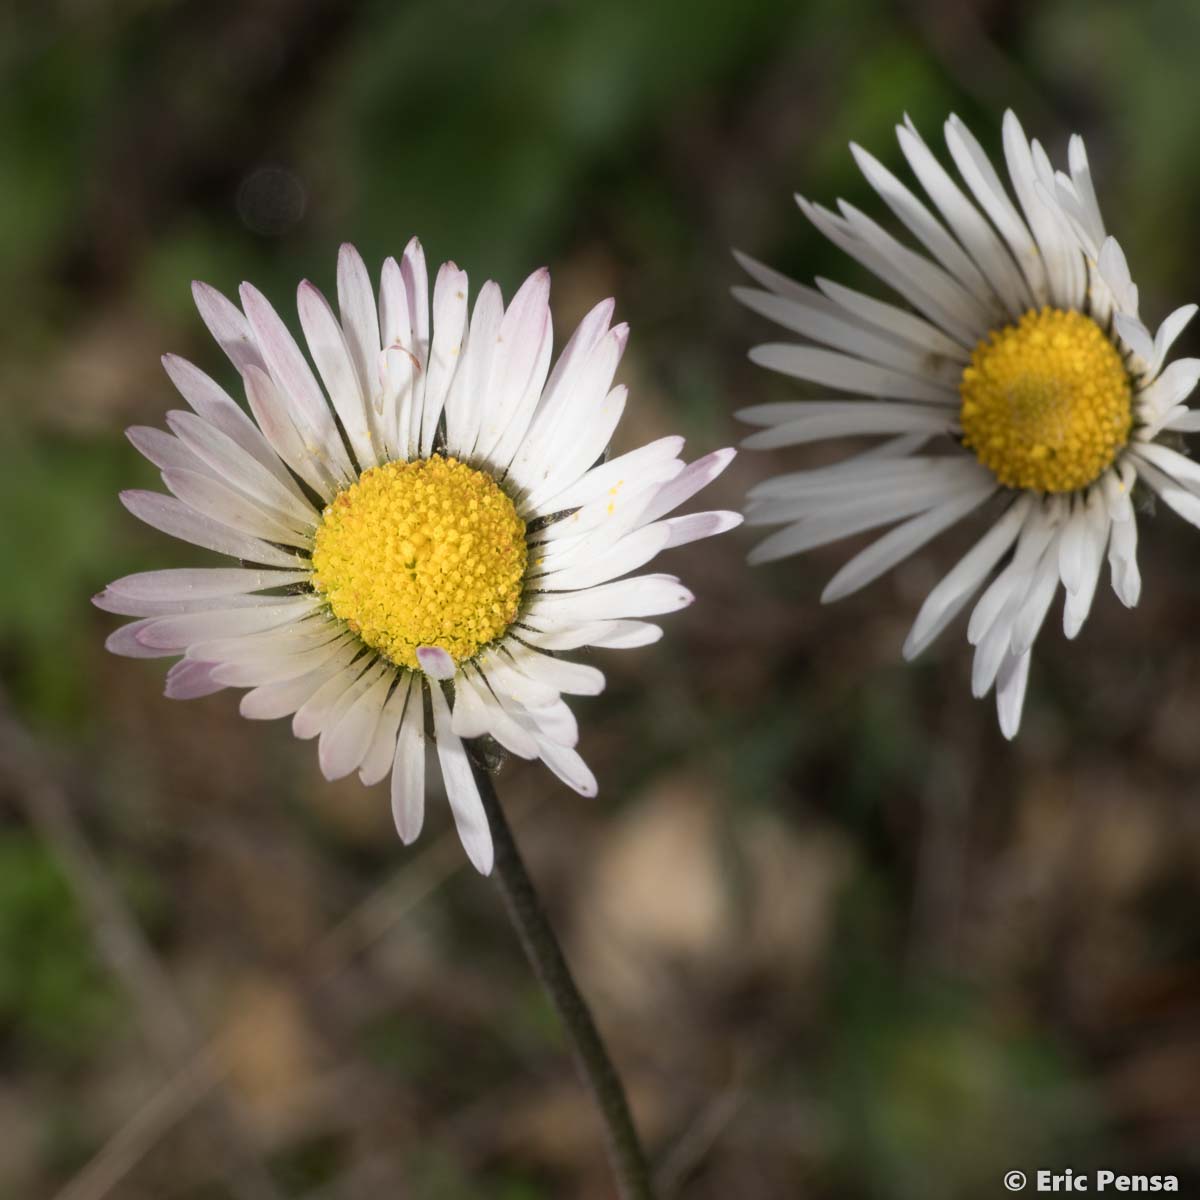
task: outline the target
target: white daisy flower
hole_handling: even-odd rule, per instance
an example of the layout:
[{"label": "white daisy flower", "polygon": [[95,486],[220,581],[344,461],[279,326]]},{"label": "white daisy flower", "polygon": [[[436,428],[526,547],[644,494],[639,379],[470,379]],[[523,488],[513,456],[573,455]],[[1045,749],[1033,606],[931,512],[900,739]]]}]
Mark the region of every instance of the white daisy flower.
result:
[{"label": "white daisy flower", "polygon": [[117,580],[94,600],[104,610],[139,618],[108,637],[109,650],[136,657],[183,656],[167,674],[166,695],[188,699],[239,686],[246,718],[292,717],[296,737],[318,739],[320,769],[331,780],[356,772],[368,786],[389,776],[395,825],[406,844],[415,840],[423,823],[428,706],[447,796],[467,855],[482,873],[493,866],[492,838],[462,740],[488,735],[512,754],[541,761],[583,796],[596,793],[596,780],[575,749],[578,726],[562,695],[600,693],[605,679],[598,669],[558,657],[560,652],[588,647],[627,648],[655,642],[663,631],[643,618],[684,608],[694,596],[671,574],[628,575],[665,550],[739,524],[739,514],[716,512],[667,517],[726,468],[734,452],[723,449],[685,466],[680,437],[667,437],[601,463],[626,403],[626,387],[611,385],[629,333],[606,300],[586,315],[550,371],[552,336],[548,271],[533,273],[505,308],[498,285],[484,283],[468,322],[467,275],[450,262],[440,268],[430,298],[423,249],[414,238],[399,261],[384,262],[378,301],[360,254],[344,245],[337,270],[338,313],[308,281],[297,290],[300,321],[316,373],[267,299],[248,283],[241,287],[242,310],[205,283],[193,286],[201,317],[241,375],[252,418],[206,374],[174,355],[163,358],[167,372],[192,410],[168,413],[169,432],[131,428],[130,441],[158,468],[171,495],[131,490],[120,497],[133,514],[163,532],[240,561],[238,566],[145,572]]},{"label": "white daisy flower", "polygon": [[1200,429],[1200,414],[1184,404],[1200,376],[1200,359],[1166,361],[1170,346],[1197,310],[1194,304],[1175,310],[1153,335],[1138,317],[1138,294],[1119,244],[1105,232],[1081,138],[1070,139],[1067,172],[1055,171],[1040,144],[1028,140],[1010,111],[1003,121],[1004,156],[1014,200],[976,139],[956,116],[945,124],[945,139],[962,184],[943,167],[908,120],[897,129],[901,149],[928,199],[923,199],[860,146],[850,147],[865,177],[924,253],[906,245],[857,208],[841,200],[837,214],[797,196],[802,211],[826,237],[881,279],[903,303],[886,302],[824,279],[809,289],[740,254],[739,261],[762,289],[734,288],[738,300],[806,340],[757,346],[752,361],[847,397],[753,406],[738,415],[761,428],[744,445],[770,449],[851,435],[885,439],[837,464],[772,478],[750,492],[747,523],[784,526],[755,547],[751,561],[765,562],[888,525],[894,526],[839,570],[821,595],[824,602],[843,598],[874,580],[953,524],[989,504],[990,529],[926,598],[902,650],[908,660],[922,651],[957,616],[1005,559],[972,611],[966,634],[975,651],[971,689],[980,698],[995,685],[1000,728],[1011,739],[1019,727],[1032,647],[1061,582],[1065,590],[1064,631],[1073,639],[1088,615],[1107,550],[1113,590],[1127,607],[1138,601],[1137,526],[1130,493],[1138,479],[1192,524],[1200,524],[1200,466],[1178,451],[1179,434]]}]

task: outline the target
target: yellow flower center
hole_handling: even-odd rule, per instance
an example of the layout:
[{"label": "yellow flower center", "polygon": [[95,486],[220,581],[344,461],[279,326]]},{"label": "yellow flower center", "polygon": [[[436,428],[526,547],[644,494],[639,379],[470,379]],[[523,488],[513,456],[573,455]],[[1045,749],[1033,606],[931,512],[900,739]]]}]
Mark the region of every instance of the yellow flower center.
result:
[{"label": "yellow flower center", "polygon": [[1132,424],[1132,393],[1128,373],[1113,343],[1092,319],[1080,313],[1049,308],[1027,311],[1016,325],[1011,325],[979,341],[960,383],[962,440],[1004,486],[1056,493],[1082,489],[1100,476],[1127,442]]},{"label": "yellow flower center", "polygon": [[416,648],[438,646],[459,664],[502,635],[517,616],[526,566],[525,526],[511,500],[490,476],[455,459],[435,456],[415,462],[390,462],[367,471],[327,506],[316,532],[313,552],[314,586],[326,595],[334,614],[345,621],[364,642],[398,664],[419,670]]}]

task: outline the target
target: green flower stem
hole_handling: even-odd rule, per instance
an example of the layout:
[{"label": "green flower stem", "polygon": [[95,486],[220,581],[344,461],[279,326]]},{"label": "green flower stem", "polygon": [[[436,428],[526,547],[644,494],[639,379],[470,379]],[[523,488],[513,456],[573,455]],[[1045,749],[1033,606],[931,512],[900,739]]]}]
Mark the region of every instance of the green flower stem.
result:
[{"label": "green flower stem", "polygon": [[616,1072],[587,1005],[577,987],[524,864],[496,794],[491,775],[471,753],[471,763],[491,829],[495,854],[494,874],[516,931],[538,978],[563,1023],[578,1066],[591,1091],[604,1122],[611,1164],[621,1200],[653,1200],[654,1195],[647,1158],[638,1138],[622,1082]]}]

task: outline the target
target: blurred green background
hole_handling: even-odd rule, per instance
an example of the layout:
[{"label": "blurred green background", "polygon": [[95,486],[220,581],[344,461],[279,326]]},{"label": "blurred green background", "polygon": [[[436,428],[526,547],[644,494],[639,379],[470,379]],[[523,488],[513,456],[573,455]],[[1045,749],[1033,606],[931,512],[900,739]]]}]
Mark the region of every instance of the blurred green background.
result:
[{"label": "blurred green background", "polygon": [[[182,705],[160,697],[163,665],[109,658],[101,643],[116,622],[87,603],[104,582],[132,570],[197,561],[196,553],[137,524],[116,502],[118,488],[157,484],[121,433],[179,406],[157,359],[183,352],[232,388],[232,373],[191,309],[188,281],[256,282],[286,313],[301,276],[332,292],[336,245],[354,240],[374,268],[418,232],[434,264],[448,258],[511,293],[529,269],[551,266],[558,342],[593,301],[612,293],[634,334],[621,374],[634,398],[616,447],[683,430],[693,456],[738,438],[734,408],[798,393],[744,359],[769,328],[730,301],[735,245],[803,277],[856,274],[801,221],[791,193],[882,209],[855,172],[846,142],[858,140],[899,171],[892,126],[908,111],[932,142],[953,109],[995,150],[1006,106],[1061,160],[1069,131],[1086,135],[1109,227],[1123,241],[1151,322],[1198,294],[1200,169],[1195,133],[1200,7],[1171,2],[882,0],[328,3],[285,0],[9,0],[0,13],[0,370],[5,455],[0,497],[0,1198],[323,1200],[608,1197],[600,1131],[490,886],[465,867],[441,801],[413,850],[394,838],[384,790],[322,781],[311,745],[238,717],[231,692]],[[990,704],[969,699],[969,655],[960,626],[911,667],[898,647],[925,591],[971,536],[961,530],[854,599],[822,611],[819,587],[849,553],[843,545],[751,572],[744,531],[667,559],[700,596],[655,648],[597,655],[609,690],[576,706],[601,798],[582,802],[538,767],[507,765],[499,788],[627,1081],[667,1195],[721,1199],[998,1197],[1006,1170],[1106,1168],[1200,1180],[1200,659],[1198,534],[1170,514],[1142,526],[1143,603],[1130,614],[1105,590],[1077,645],[1046,624],[1019,741],[1003,742]],[[815,457],[744,455],[706,498],[732,508],[760,477]]]}]

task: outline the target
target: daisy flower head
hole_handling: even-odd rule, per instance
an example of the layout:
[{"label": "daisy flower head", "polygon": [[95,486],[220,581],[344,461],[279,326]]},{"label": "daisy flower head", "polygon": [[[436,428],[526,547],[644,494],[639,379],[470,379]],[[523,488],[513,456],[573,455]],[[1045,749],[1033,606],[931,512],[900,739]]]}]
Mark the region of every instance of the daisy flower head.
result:
[{"label": "daisy flower head", "polygon": [[1191,523],[1200,525],[1200,466],[1178,450],[1179,434],[1200,429],[1200,414],[1184,404],[1200,376],[1200,360],[1166,358],[1197,306],[1179,308],[1152,334],[1138,315],[1138,293],[1119,243],[1105,231],[1082,139],[1071,137],[1066,171],[1055,170],[1039,142],[1027,140],[1013,112],[1003,118],[1004,179],[965,125],[953,115],[945,124],[945,141],[958,178],[933,153],[908,119],[897,130],[900,146],[923,195],[856,144],[850,147],[858,165],[906,235],[902,239],[844,200],[835,212],[797,196],[802,211],[827,238],[879,278],[893,293],[887,301],[821,278],[807,288],[740,254],[738,261],[760,287],[733,289],[740,302],[804,339],[755,347],[754,362],[829,390],[828,398],[753,406],[738,415],[760,429],[744,441],[747,447],[775,448],[849,436],[878,440],[834,465],[774,477],[751,490],[746,512],[748,524],[781,526],[756,547],[750,558],[761,563],[891,525],[838,571],[821,596],[828,603],[864,587],[958,521],[985,510],[989,526],[973,547],[928,595],[903,646],[906,659],[921,653],[978,593],[966,630],[974,651],[972,690],[980,698],[995,687],[1000,729],[1011,739],[1019,728],[1033,644],[1061,584],[1065,636],[1075,638],[1086,619],[1107,556],[1112,588],[1127,607],[1138,601],[1137,526],[1131,493],[1138,482]]},{"label": "daisy flower head", "polygon": [[135,516],[163,532],[238,561],[234,566],[152,571],[116,580],[94,599],[101,609],[136,618],[108,637],[109,650],[134,657],[182,656],[167,672],[166,695],[183,699],[242,687],[241,713],[250,719],[290,716],[296,737],[317,739],[320,768],[331,781],[355,771],[368,786],[389,777],[395,825],[406,844],[418,836],[424,816],[426,741],[430,727],[458,834],[473,865],[486,874],[493,864],[492,838],[463,740],[488,735],[513,755],[541,761],[576,792],[594,795],[596,780],[575,749],[578,725],[562,696],[600,693],[605,679],[597,668],[559,656],[585,647],[628,648],[655,642],[663,631],[645,618],[684,608],[694,597],[673,575],[633,573],[665,549],[719,533],[741,521],[726,511],[668,516],[720,473],[734,454],[724,449],[685,465],[680,437],[666,437],[612,459],[603,459],[626,402],[626,387],[611,385],[629,333],[605,300],[586,315],[553,364],[549,272],[531,274],[506,306],[495,282],[482,285],[468,319],[468,279],[452,262],[442,265],[430,291],[422,246],[413,238],[400,260],[385,261],[377,295],[360,254],[343,245],[337,268],[337,312],[308,281],[298,287],[298,317],[315,371],[279,315],[254,286],[241,286],[241,309],[205,283],[193,285],[200,316],[240,374],[250,414],[197,367],[168,354],[164,367],[191,410],[168,413],[168,430],[132,428],[129,439],[160,471],[170,494],[129,490],[120,499]]}]

